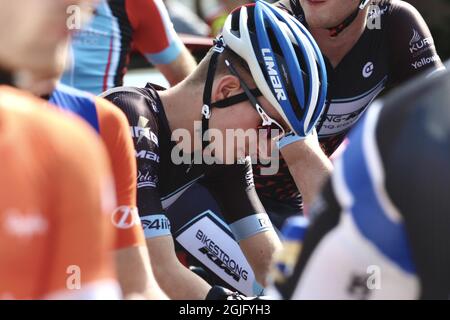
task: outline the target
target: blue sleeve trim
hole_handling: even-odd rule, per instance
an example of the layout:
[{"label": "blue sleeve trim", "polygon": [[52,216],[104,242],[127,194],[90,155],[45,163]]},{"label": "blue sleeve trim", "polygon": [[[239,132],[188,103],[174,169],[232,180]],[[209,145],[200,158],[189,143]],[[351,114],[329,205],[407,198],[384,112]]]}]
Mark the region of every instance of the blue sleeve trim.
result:
[{"label": "blue sleeve trim", "polygon": [[183,45],[180,40],[176,39],[178,40],[173,40],[167,48],[162,51],[158,53],[152,54],[145,54],[145,56],[152,64],[157,65],[164,64],[168,64],[174,61],[178,58],[182,51]]},{"label": "blue sleeve trim", "polygon": [[296,142],[303,140],[304,140],[308,137],[302,137],[295,134],[288,134],[280,139],[277,143],[278,149],[282,150],[281,149]]},{"label": "blue sleeve trim", "polygon": [[238,242],[242,240],[246,239],[259,233],[271,230],[273,230],[273,227],[269,217],[266,213],[262,213],[258,214],[255,214],[241,219],[229,225],[230,229],[232,230],[233,234]]},{"label": "blue sleeve trim", "polygon": [[141,222],[144,232],[145,238],[147,239],[165,236],[171,236],[171,231],[170,222],[166,215],[162,214],[157,215],[150,215],[141,217]]}]

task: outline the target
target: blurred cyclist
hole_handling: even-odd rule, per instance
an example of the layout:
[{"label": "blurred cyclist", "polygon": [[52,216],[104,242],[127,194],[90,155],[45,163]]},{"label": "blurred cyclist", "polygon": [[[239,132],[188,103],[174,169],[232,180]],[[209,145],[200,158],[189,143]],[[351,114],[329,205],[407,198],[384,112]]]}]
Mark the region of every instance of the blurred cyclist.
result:
[{"label": "blurred cyclist", "polygon": [[124,296],[135,295],[152,299],[162,299],[166,298],[164,294],[160,289],[153,276],[136,204],[137,173],[135,155],[132,139],[129,134],[129,128],[127,120],[123,113],[107,100],[64,85],[55,83],[53,90],[48,92],[47,99],[53,104],[64,110],[72,112],[80,116],[94,128],[106,146],[113,170],[116,194],[117,205],[114,209],[114,224],[117,230],[115,252],[118,277]]},{"label": "blurred cyclist", "polygon": [[[76,114],[83,118],[98,134],[106,146],[113,170],[117,206],[113,210],[113,221],[116,231],[116,262],[118,277],[124,295],[137,294],[150,298],[165,298],[164,294],[160,290],[153,277],[143,234],[136,207],[136,162],[134,156],[133,144],[129,134],[129,127],[124,114],[108,101],[57,83],[58,78],[62,73],[64,64],[60,64],[53,74],[44,73],[32,66],[24,66],[21,72],[27,80],[22,80],[18,85],[37,95],[44,97],[48,100],[62,109]],[[64,37],[60,37],[59,42],[52,42],[53,46],[58,47],[58,61],[65,61],[69,33],[65,33]],[[34,53],[39,56],[41,47],[36,46]],[[43,37],[35,42],[43,41]],[[89,0],[86,4],[93,3]],[[29,86],[26,82],[31,82]]]},{"label": "blurred cyclist", "polygon": [[162,0],[100,0],[94,14],[93,20],[87,25],[75,33],[72,42],[71,56],[73,61],[71,66],[62,78],[62,82],[67,85],[96,94],[100,94],[108,89],[123,85],[123,78],[126,73],[130,54],[134,47],[144,56],[164,75],[171,85],[174,85],[182,80],[192,72],[197,64],[176,33]]},{"label": "blurred cyclist", "polygon": [[295,265],[295,254],[299,251],[305,228],[293,220],[285,228],[289,244],[286,252],[279,261],[277,286],[283,298],[296,299],[448,299],[450,292],[450,240],[450,199],[448,195],[450,175],[450,72],[446,71],[427,79],[423,75],[374,105],[350,136],[350,143],[342,158],[337,161],[335,172],[311,212],[311,224],[306,232],[300,257]]},{"label": "blurred cyclist", "polygon": [[[0,299],[114,299],[120,297],[120,290],[117,284],[111,252],[113,245],[113,229],[110,221],[115,202],[109,163],[103,146],[90,128],[78,119],[71,119],[47,106],[45,102],[10,86],[21,77],[23,70],[32,70],[48,76],[54,75],[63,66],[64,60],[61,55],[68,32],[66,26],[66,10],[69,5],[81,5],[82,1],[42,0],[30,0],[15,2],[0,0],[0,7],[0,85],[0,151],[2,158],[0,175]],[[14,38],[10,33],[14,25]]]}]

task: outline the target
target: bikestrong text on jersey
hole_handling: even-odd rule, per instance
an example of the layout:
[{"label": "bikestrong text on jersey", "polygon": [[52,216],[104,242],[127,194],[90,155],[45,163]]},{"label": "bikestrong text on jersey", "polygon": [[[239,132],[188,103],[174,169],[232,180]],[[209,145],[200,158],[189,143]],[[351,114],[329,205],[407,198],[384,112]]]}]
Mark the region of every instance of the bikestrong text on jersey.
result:
[{"label": "bikestrong text on jersey", "polygon": [[263,47],[262,52],[262,53],[267,70],[269,76],[278,101],[285,101],[287,100],[287,96],[283,88],[283,86],[278,72],[275,68],[275,63],[274,58],[270,49],[264,48]]},{"label": "bikestrong text on jersey", "polygon": [[196,237],[204,246],[198,249],[201,253],[207,255],[210,260],[214,263],[220,268],[224,270],[224,272],[232,277],[235,281],[239,282],[241,278],[247,281],[249,272],[241,266],[234,260],[218,245],[213,241],[211,237],[201,230],[197,230]]}]

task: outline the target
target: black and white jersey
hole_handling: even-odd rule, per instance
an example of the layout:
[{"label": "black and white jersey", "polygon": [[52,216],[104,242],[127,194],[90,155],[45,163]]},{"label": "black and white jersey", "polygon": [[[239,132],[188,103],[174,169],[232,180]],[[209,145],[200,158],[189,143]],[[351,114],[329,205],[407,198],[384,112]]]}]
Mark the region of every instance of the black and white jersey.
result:
[{"label": "black and white jersey", "polygon": [[[404,1],[394,0],[373,0],[368,17],[367,27],[358,41],[338,65],[334,68],[327,62],[328,82],[328,99],[324,115],[318,125],[318,133],[321,144],[326,154],[330,156],[344,140],[351,128],[355,125],[371,103],[383,90],[392,88],[423,72],[429,73],[443,66],[436,50],[432,36],[425,22],[418,11],[412,6]],[[284,202],[290,202],[293,206],[297,206],[301,203],[298,191],[286,165],[282,164],[278,176],[260,176],[258,168],[254,170],[258,194],[264,198],[274,199]],[[304,13],[298,0],[292,0],[289,8],[285,8],[301,22],[306,24]]]},{"label": "black and white jersey", "polygon": [[[240,234],[251,234],[250,228],[261,232],[271,226],[256,193],[252,177],[252,170],[250,160],[244,163],[231,165],[216,164],[208,165],[203,162],[199,164],[193,164],[189,161],[174,160],[174,154],[179,154],[176,144],[172,139],[172,135],[164,109],[155,86],[148,85],[144,88],[119,87],[106,92],[103,96],[121,109],[127,117],[130,125],[130,130],[134,143],[138,167],[137,188],[137,199],[138,207],[145,233],[147,238],[170,234],[170,225],[164,211],[171,206],[186,190],[202,178],[202,184],[206,186],[217,202],[226,221],[234,232],[238,239]],[[248,217],[258,217],[265,221],[265,225],[253,225]],[[192,201],[201,201],[201,199],[192,199]]]}]

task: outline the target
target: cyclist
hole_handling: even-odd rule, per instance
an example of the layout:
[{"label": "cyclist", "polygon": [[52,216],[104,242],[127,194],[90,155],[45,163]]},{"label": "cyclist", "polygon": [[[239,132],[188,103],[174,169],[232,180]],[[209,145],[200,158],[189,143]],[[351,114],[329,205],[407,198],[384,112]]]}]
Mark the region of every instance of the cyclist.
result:
[{"label": "cyclist", "polygon": [[[110,254],[113,244],[113,229],[110,222],[112,210],[115,202],[109,167],[104,148],[92,130],[87,125],[76,119],[71,119],[47,106],[44,101],[9,86],[21,68],[27,67],[51,75],[61,64],[58,43],[68,35],[64,32],[67,5],[79,5],[81,1],[33,0],[19,2],[0,0],[0,39],[3,44],[0,49],[0,151],[2,158],[0,175],[0,299],[119,299],[120,290],[116,281],[114,266]],[[14,24],[15,38],[8,32]],[[40,41],[42,32],[47,35],[45,41]]]},{"label": "cyclist", "polygon": [[[165,298],[153,277],[147,251],[145,247],[145,241],[136,207],[136,163],[134,155],[133,143],[129,135],[128,122],[123,113],[108,101],[79,90],[57,83],[58,76],[62,74],[63,64],[59,70],[55,70],[54,76],[47,79],[48,74],[40,72],[34,68],[22,68],[22,72],[27,72],[34,77],[30,77],[33,86],[25,88],[35,94],[40,95],[59,107],[63,110],[72,112],[83,118],[98,134],[106,146],[113,170],[117,208],[113,208],[113,221],[116,231],[116,238],[115,253],[118,278],[125,297],[135,294],[150,298]],[[68,33],[53,46],[62,44],[67,46]],[[65,61],[65,51],[62,46],[58,57],[61,61]],[[41,47],[37,46],[34,51],[39,56]],[[42,41],[42,37],[35,42]]]},{"label": "cyclist", "polygon": [[[171,298],[191,298],[204,299],[210,289],[209,285],[180,264],[174,253],[174,245],[165,211],[180,200],[183,193],[191,187],[200,179],[214,197],[233,233],[228,244],[214,242],[210,237],[217,229],[209,223],[193,226],[188,242],[210,258],[216,267],[223,270],[237,282],[243,283],[254,293],[261,293],[274,251],[279,245],[279,240],[255,192],[249,162],[237,163],[221,146],[214,149],[214,158],[223,164],[208,164],[188,161],[196,154],[207,153],[210,147],[207,137],[211,134],[208,128],[224,133],[227,128],[255,130],[262,121],[263,126],[274,125],[279,133],[272,138],[294,130],[298,135],[309,136],[321,112],[326,91],[326,76],[320,53],[299,23],[283,11],[263,2],[258,2],[254,5],[239,8],[228,17],[223,36],[191,75],[177,86],[165,91],[149,84],[146,88],[115,88],[102,95],[121,108],[128,117],[135,146],[138,165],[138,206],[154,271],[159,284]],[[248,261],[246,266],[237,264],[227,253],[235,238]],[[192,146],[187,140],[182,143],[175,137],[181,132],[187,132],[188,137],[205,137],[204,143]],[[322,162],[315,156],[317,152],[304,152],[309,158],[304,164],[322,170]],[[208,199],[195,196],[184,207],[189,210],[188,206],[194,203],[204,203],[206,212],[211,206]],[[311,91],[298,87],[294,88],[292,83],[301,79]],[[182,155],[188,155],[188,160],[179,162],[174,155],[178,149]],[[320,147],[305,142],[305,150],[309,150]],[[171,222],[181,217],[182,211],[171,217]],[[196,128],[196,121],[200,123],[200,128]],[[223,145],[231,143],[228,139]],[[284,71],[275,74],[276,70]]]},{"label": "cyclist", "polygon": [[[433,39],[424,20],[414,7],[404,1],[392,0],[326,0],[322,1],[295,0],[282,1],[278,4],[292,14],[309,29],[325,57],[329,82],[328,98],[325,113],[318,125],[318,134],[322,147],[328,156],[332,155],[345,138],[350,130],[377,95],[398,85],[420,73],[429,74],[441,68],[442,64],[436,50]],[[308,194],[302,185],[302,171],[297,167],[301,165],[295,143],[295,137],[290,137],[281,144],[281,154],[287,162],[281,161],[279,174],[275,176],[260,176],[258,170],[254,170],[256,187],[261,200],[275,224],[280,227],[286,217],[302,211],[302,202],[299,191],[301,190],[306,204],[311,204],[319,190],[314,189]],[[293,176],[297,183],[292,179],[291,172],[295,172]]]},{"label": "cyclist", "polygon": [[124,296],[137,295],[152,299],[165,299],[165,295],[160,289],[153,276],[143,233],[136,205],[136,165],[135,154],[126,117],[119,109],[104,99],[62,84],[57,84],[47,97],[50,102],[60,108],[77,114],[90,124],[97,132],[106,146],[113,170],[117,203],[114,213],[113,222],[117,231],[116,248],[116,262],[118,277]]},{"label": "cyclist", "polygon": [[151,62],[167,79],[172,86],[183,79],[197,66],[195,61],[174,30],[166,9],[162,0],[101,0],[96,8],[93,21],[74,34],[72,42],[72,65],[62,78],[62,82],[67,85],[96,94],[99,94],[106,90],[123,84],[123,78],[127,71],[130,53],[134,47]]},{"label": "cyclist", "polygon": [[[450,72],[446,71],[427,79],[422,76],[372,106],[365,117],[350,136],[350,143],[342,158],[337,161],[335,171],[310,213],[311,223],[306,232],[299,260],[295,266],[282,258],[279,265],[282,276],[277,284],[283,298],[298,299],[448,299],[450,292],[449,267],[450,201],[448,195],[450,172],[449,162],[450,158]],[[286,227],[291,243],[291,253],[297,250],[304,230],[294,223]]]}]

